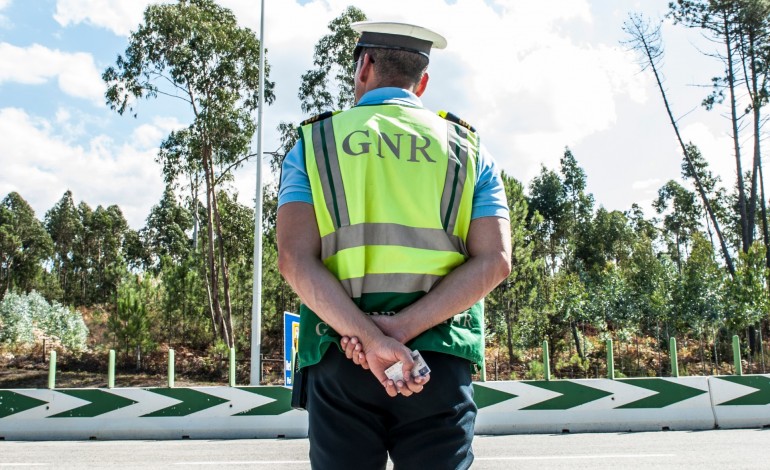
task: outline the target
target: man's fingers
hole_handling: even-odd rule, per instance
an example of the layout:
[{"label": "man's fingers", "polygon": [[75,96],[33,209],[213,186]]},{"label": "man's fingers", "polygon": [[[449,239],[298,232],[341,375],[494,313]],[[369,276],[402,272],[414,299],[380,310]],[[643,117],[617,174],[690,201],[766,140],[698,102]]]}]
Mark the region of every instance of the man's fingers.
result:
[{"label": "man's fingers", "polygon": [[366,370],[369,370],[369,366],[367,360],[366,361],[366,356],[364,352],[359,352],[358,355],[358,360],[357,364],[359,365]]},{"label": "man's fingers", "polygon": [[355,360],[362,348],[358,338],[354,337],[351,338],[347,337],[341,337],[340,344],[344,351],[347,358]]},{"label": "man's fingers", "polygon": [[394,397],[398,395],[398,390],[393,380],[389,379],[386,380],[382,382],[385,387],[386,392],[390,397]]},{"label": "man's fingers", "polygon": [[410,396],[414,393],[416,393],[409,384],[405,383],[402,381],[398,381],[396,384],[397,389],[399,394],[400,394],[405,397],[409,397]]},{"label": "man's fingers", "polygon": [[428,382],[430,378],[429,374],[422,376],[414,377],[412,381],[408,382],[406,385],[407,389],[412,393],[420,393],[423,389],[424,385]]}]

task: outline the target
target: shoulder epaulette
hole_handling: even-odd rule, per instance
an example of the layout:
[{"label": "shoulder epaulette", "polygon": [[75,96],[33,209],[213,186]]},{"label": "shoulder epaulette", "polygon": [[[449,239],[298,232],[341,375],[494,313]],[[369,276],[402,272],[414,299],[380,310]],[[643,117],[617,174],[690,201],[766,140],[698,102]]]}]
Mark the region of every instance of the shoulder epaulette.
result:
[{"label": "shoulder epaulette", "polygon": [[304,126],[308,124],[311,124],[330,117],[337,114],[342,111],[328,111],[309,118],[301,122],[300,126]]},{"label": "shoulder epaulette", "polygon": [[475,128],[467,122],[450,112],[444,111],[438,111],[438,115],[447,120],[453,122],[462,126],[468,129],[473,132],[477,132]]}]

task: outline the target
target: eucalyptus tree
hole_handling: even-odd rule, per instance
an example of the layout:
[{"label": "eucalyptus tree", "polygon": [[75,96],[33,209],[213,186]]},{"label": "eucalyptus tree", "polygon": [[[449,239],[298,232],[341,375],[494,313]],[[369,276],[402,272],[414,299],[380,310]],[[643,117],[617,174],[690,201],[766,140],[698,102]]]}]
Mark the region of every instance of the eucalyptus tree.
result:
[{"label": "eucalyptus tree", "polygon": [[682,263],[688,257],[687,252],[692,236],[701,226],[700,222],[702,209],[698,204],[694,194],[675,181],[671,180],[658,190],[658,197],[652,204],[658,214],[664,214],[663,221],[663,235],[668,243],[670,256],[675,260],[678,269],[681,273]]},{"label": "eucalyptus tree", "polygon": [[593,213],[594,199],[592,194],[586,193],[587,183],[587,177],[583,168],[579,166],[578,162],[569,148],[566,148],[564,153],[560,161],[560,172],[562,177],[569,222],[568,229],[576,228],[591,218]]},{"label": "eucalyptus tree", "polygon": [[542,223],[537,226],[538,235],[545,243],[546,254],[550,261],[548,267],[551,275],[554,275],[560,262],[563,258],[565,240],[569,233],[565,222],[569,220],[569,207],[564,188],[563,182],[557,173],[542,166],[540,172],[531,182],[528,200],[529,210],[532,215],[536,212],[542,216]]},{"label": "eucalyptus tree", "polygon": [[53,244],[51,238],[41,223],[37,219],[31,206],[16,192],[11,192],[0,201],[0,300],[11,290],[18,290],[25,292],[35,288],[43,271],[43,265],[53,253]]},{"label": "eucalyptus tree", "polygon": [[630,37],[624,43],[640,55],[640,64],[643,71],[650,69],[654,75],[668,118],[680,147],[685,164],[690,168],[690,172],[702,204],[711,222],[718,239],[722,254],[727,268],[732,276],[735,272],[733,260],[711,199],[698,172],[693,168],[692,152],[695,147],[692,143],[685,143],[679,129],[678,122],[671,107],[663,82],[661,63],[664,53],[660,25],[653,26],[639,14],[631,14],[628,20],[624,23],[623,30]]},{"label": "eucalyptus tree", "polygon": [[71,303],[75,301],[76,287],[74,252],[74,247],[79,233],[83,231],[81,219],[74,202],[72,192],[67,190],[59,201],[45,214],[44,223],[53,243],[53,271],[57,277],[63,296],[62,300],[66,303]]},{"label": "eucalyptus tree", "polygon": [[85,296],[82,302],[87,305],[97,303],[114,302],[118,284],[127,272],[124,250],[125,237],[128,230],[128,224],[121,211],[117,205],[111,205],[105,208],[100,205],[91,213],[81,219],[84,232],[81,237],[84,242],[75,246],[83,250],[82,255],[76,249],[76,259],[82,258],[82,274]]},{"label": "eucalyptus tree", "polygon": [[[755,238],[758,203],[761,209],[762,224],[765,246],[769,243],[766,225],[766,207],[762,180],[761,145],[763,139],[762,124],[766,120],[761,111],[767,103],[769,94],[768,83],[770,72],[770,3],[766,0],[681,0],[670,4],[670,15],[676,23],[700,30],[725,49],[716,58],[722,61],[725,67],[724,75],[712,78],[713,92],[702,101],[707,110],[718,104],[728,103],[735,158],[741,235],[741,250],[747,253]],[[753,153],[753,161],[749,172],[750,187],[747,196],[741,157],[743,153]],[[744,152],[740,133],[747,129],[752,135],[752,148]],[[770,256],[766,259],[770,267]]]},{"label": "eucalyptus tree", "polygon": [[192,214],[183,206],[178,203],[175,193],[171,185],[167,185],[160,201],[152,207],[146,220],[145,227],[141,229],[140,234],[151,256],[151,265],[146,266],[156,272],[161,271],[163,262],[180,263],[188,257],[192,248],[192,241],[188,233],[193,227]]},{"label": "eucalyptus tree", "polygon": [[174,183],[186,172],[191,180],[202,179],[205,190],[206,254],[207,297],[216,330],[226,344],[233,347],[232,314],[229,273],[224,244],[227,236],[224,232],[218,201],[219,190],[235,169],[252,156],[249,150],[256,126],[253,114],[258,106],[260,92],[267,103],[273,102],[273,83],[267,80],[264,89],[260,89],[259,70],[259,41],[252,30],[239,26],[235,14],[211,0],[180,0],[171,4],[152,4],[145,10],[143,22],[131,36],[124,56],[118,56],[115,66],[106,69],[102,77],[108,86],[106,97],[108,105],[120,114],[133,112],[139,98],[155,98],[163,96],[170,100],[177,100],[191,110],[191,122],[187,128],[172,132],[163,143],[158,157],[167,183]]}]

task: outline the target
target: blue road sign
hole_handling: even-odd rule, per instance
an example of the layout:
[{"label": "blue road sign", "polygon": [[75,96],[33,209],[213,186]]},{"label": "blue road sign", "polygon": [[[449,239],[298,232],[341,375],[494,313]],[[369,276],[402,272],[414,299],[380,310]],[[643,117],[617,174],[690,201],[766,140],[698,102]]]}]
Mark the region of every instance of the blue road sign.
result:
[{"label": "blue road sign", "polygon": [[293,367],[297,350],[299,331],[300,316],[289,312],[284,312],[284,377],[286,386],[292,386],[292,379]]}]

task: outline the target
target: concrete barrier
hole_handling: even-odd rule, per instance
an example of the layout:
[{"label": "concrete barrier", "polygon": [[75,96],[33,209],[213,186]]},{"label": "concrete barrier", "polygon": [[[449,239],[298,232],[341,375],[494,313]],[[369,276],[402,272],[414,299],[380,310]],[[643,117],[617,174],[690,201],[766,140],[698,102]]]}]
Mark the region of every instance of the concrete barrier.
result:
[{"label": "concrete barrier", "polygon": [[307,414],[290,408],[290,390],[285,387],[261,387],[241,387],[77,389],[37,390],[32,389],[0,390],[0,439],[13,440],[77,440],[100,439],[185,439],[307,437]]},{"label": "concrete barrier", "polygon": [[[695,430],[770,426],[770,375],[750,376],[609,379],[479,382],[474,383],[475,398],[479,411],[476,426],[476,434],[612,432],[669,430]],[[307,436],[307,413],[290,408],[290,389],[278,386],[258,387],[128,388],[100,389],[26,389],[0,390],[0,439],[19,440],[276,438],[281,437],[299,438]]]},{"label": "concrete barrier", "polygon": [[726,429],[756,427],[770,427],[770,375],[744,375],[740,376],[718,376],[709,378],[709,384],[716,425],[720,428]]},{"label": "concrete barrier", "polygon": [[476,425],[476,434],[560,433],[567,432],[605,432],[713,429],[714,417],[709,398],[707,377],[687,377],[678,379],[652,378],[611,380],[606,379],[506,382],[490,382],[474,384],[477,404],[480,410]]}]

